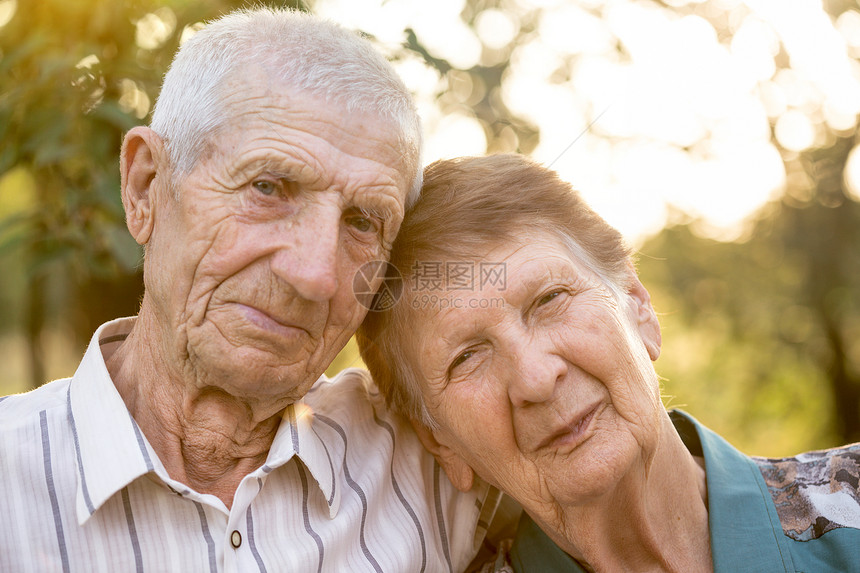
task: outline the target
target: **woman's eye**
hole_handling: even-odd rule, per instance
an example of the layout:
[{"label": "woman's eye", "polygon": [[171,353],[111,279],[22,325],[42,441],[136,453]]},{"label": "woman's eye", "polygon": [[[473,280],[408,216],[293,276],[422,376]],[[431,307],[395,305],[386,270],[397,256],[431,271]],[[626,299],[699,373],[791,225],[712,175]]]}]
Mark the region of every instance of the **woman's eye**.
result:
[{"label": "woman's eye", "polygon": [[537,306],[541,306],[546,304],[550,302],[557,297],[562,294],[562,291],[554,291],[543,296],[537,301]]},{"label": "woman's eye", "polygon": [[276,192],[277,188],[276,184],[274,182],[267,180],[257,180],[252,183],[252,185],[256,190],[265,195],[269,196]]},{"label": "woman's eye", "polygon": [[453,371],[457,367],[465,362],[474,355],[475,351],[469,350],[462,353],[452,362],[450,368],[449,366],[449,371]]}]

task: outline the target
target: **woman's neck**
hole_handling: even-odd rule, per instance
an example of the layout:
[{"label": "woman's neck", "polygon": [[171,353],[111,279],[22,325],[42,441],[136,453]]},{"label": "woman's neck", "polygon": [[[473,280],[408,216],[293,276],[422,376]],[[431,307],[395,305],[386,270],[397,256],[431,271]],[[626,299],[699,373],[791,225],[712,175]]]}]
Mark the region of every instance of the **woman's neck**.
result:
[{"label": "woman's neck", "polygon": [[626,474],[616,487],[588,505],[557,507],[543,513],[546,518],[533,514],[535,520],[558,545],[590,571],[665,572],[712,571],[704,461],[691,455],[667,418],[656,452]]}]

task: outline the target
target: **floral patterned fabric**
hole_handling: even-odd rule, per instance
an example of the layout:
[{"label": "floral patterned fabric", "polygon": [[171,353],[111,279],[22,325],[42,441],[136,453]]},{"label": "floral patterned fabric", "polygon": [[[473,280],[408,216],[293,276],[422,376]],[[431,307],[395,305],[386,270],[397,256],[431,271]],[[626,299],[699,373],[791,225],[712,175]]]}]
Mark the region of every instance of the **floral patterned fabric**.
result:
[{"label": "floral patterned fabric", "polygon": [[860,443],[841,448],[805,453],[794,457],[778,459],[752,458],[759,468],[774,502],[785,535],[799,541],[813,540],[836,528],[848,527],[860,529],[860,454]]}]

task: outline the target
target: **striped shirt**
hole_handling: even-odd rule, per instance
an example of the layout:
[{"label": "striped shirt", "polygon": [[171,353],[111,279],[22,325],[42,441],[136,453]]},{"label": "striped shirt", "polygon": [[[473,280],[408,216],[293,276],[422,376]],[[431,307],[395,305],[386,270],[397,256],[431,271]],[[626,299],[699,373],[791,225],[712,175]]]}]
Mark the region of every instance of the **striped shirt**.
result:
[{"label": "striped shirt", "polygon": [[450,573],[463,570],[478,550],[498,501],[498,492],[481,484],[466,495],[455,490],[404,420],[388,412],[363,371],[349,370],[332,381],[321,379],[302,401],[287,407],[265,464],[242,479],[229,510],[217,496],[199,493],[170,477],[110,380],[101,350],[124,339],[135,319],[120,319],[99,327],[74,377],[55,381],[29,393],[0,398],[0,571],[19,572],[141,572],[293,572],[414,571]]}]

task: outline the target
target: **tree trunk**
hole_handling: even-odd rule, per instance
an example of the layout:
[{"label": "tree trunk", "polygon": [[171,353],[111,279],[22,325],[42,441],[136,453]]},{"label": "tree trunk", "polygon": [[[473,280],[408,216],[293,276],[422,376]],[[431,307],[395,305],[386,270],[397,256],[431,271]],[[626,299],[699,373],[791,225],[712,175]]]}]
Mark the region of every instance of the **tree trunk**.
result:
[{"label": "tree trunk", "polygon": [[46,373],[44,357],[44,349],[42,343],[42,336],[45,320],[45,276],[41,273],[36,273],[31,280],[27,296],[27,303],[25,321],[25,332],[30,370],[30,387],[36,388],[46,382]]}]

